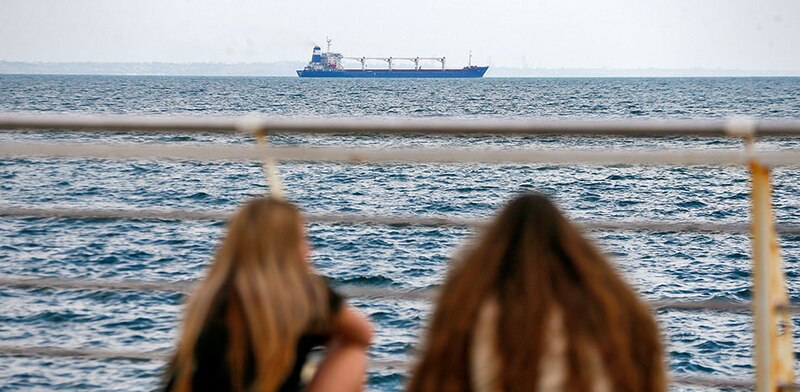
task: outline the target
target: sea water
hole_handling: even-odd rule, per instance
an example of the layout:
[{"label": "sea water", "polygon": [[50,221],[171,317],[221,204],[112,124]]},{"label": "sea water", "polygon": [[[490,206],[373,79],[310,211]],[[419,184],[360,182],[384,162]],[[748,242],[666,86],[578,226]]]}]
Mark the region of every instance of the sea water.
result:
[{"label": "sea water", "polygon": [[[295,78],[262,78],[0,75],[0,112],[208,116],[257,114],[270,116],[361,117],[608,119],[706,119],[741,115],[770,119],[800,118],[800,78],[619,78],[432,80],[311,80]],[[285,163],[278,166],[288,194],[305,212],[489,219],[511,196],[528,190],[549,193],[572,219],[614,221],[658,220],[709,223],[744,223],[749,221],[749,175],[743,167],[624,165],[352,164]],[[1,217],[0,222],[0,274],[7,276],[169,281],[200,278],[224,232],[224,223],[207,221],[109,220]],[[0,162],[0,207],[234,210],[241,202],[265,192],[265,182],[258,162],[219,162],[1,157]],[[0,345],[127,350],[156,350],[174,347],[183,296],[170,293],[4,288],[0,288]],[[675,232],[596,231],[587,232],[645,299],[750,301],[750,242],[748,234]],[[460,227],[392,227],[376,225],[308,224],[315,267],[337,287],[358,286],[404,290],[434,288],[443,280],[452,256],[474,233]],[[748,314],[657,310],[672,373],[753,378],[752,321]],[[270,141],[280,146],[525,148],[607,150],[741,150],[742,141],[730,138],[667,137],[649,138],[559,136],[416,136],[276,135]],[[0,390],[153,390],[158,384],[163,362],[36,357],[5,357],[0,363]],[[411,364],[432,304],[416,300],[351,298],[350,302],[375,322],[376,337],[369,354],[375,361],[400,361]],[[157,143],[250,145],[254,140],[243,135],[128,132],[123,133],[16,131],[0,133],[0,141],[137,144]],[[778,223],[800,223],[800,174],[798,166],[776,168],[773,174],[775,215]],[[791,300],[800,302],[800,236],[784,235],[780,240]],[[368,373],[370,391],[401,391],[408,370],[375,368]],[[758,146],[773,149],[800,148],[800,139],[761,138]],[[800,324],[795,322],[795,341],[800,342]]]}]

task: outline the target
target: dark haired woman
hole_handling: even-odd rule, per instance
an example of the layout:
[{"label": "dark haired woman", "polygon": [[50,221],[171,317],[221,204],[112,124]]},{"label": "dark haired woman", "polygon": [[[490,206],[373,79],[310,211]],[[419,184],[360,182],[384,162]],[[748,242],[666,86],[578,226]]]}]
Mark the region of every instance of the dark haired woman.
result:
[{"label": "dark haired woman", "polygon": [[513,199],[500,213],[477,242],[449,274],[439,296],[421,358],[410,381],[409,390],[430,392],[469,391],[577,391],[614,392],[665,391],[666,384],[661,345],[657,326],[648,309],[603,256],[592,246],[547,197],[539,194],[526,194]]},{"label": "dark haired woman", "polygon": [[[372,333],[369,322],[349,307],[312,271],[308,261],[309,246],[307,242],[300,213],[293,205],[277,199],[259,198],[247,202],[229,222],[228,230],[204,279],[188,302],[176,354],[168,369],[166,391],[198,391],[357,391],[362,389],[366,363],[366,352]],[[328,353],[308,386],[301,385],[300,374],[307,357],[313,346],[328,344]]]}]

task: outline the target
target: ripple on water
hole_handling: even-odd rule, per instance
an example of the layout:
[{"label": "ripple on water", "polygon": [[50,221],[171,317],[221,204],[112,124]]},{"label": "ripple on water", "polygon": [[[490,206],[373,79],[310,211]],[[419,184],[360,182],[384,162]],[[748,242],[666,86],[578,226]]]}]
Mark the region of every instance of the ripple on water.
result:
[{"label": "ripple on water", "polygon": [[[325,117],[400,116],[482,118],[710,118],[732,115],[783,118],[800,118],[800,78],[629,79],[523,79],[372,81],[312,81],[288,78],[205,78],[0,75],[0,112],[38,112],[237,115],[254,112],[269,115],[309,115]],[[622,222],[638,220],[740,223],[749,220],[749,176],[744,168],[695,166],[687,167],[624,165],[440,165],[426,164],[358,165],[285,163],[278,165],[290,197],[308,213],[339,213],[488,219],[512,194],[533,189],[551,194],[572,219]],[[3,218],[0,228],[0,275],[176,281],[200,279],[224,229],[224,223],[205,221],[155,221]],[[233,210],[244,200],[264,193],[264,178],[258,162],[194,162],[141,160],[0,158],[0,205],[27,207]],[[0,289],[0,342],[7,344],[152,350],[172,348],[184,295],[174,293]],[[749,301],[751,297],[748,234],[590,231],[590,235],[646,299]],[[407,290],[439,287],[457,247],[474,233],[467,228],[391,227],[309,223],[314,265],[336,286],[391,287]],[[649,138],[446,136],[275,135],[270,142],[280,146],[411,148],[459,147],[483,150],[502,148],[609,150],[616,149],[741,149],[739,140],[685,137]],[[686,374],[753,376],[749,315],[714,312],[661,311],[656,312],[667,342],[671,369]],[[149,362],[10,357],[0,363],[0,390],[94,389],[153,390],[164,364]],[[410,363],[432,305],[421,301],[351,298],[350,302],[374,319],[377,337],[370,358]],[[247,136],[211,134],[104,134],[77,131],[53,132],[0,132],[0,141],[138,144],[147,143],[238,145],[254,143]],[[795,167],[774,170],[775,215],[779,222],[794,223],[800,219],[800,175]],[[782,236],[781,241],[791,299],[800,301],[800,236]],[[369,371],[370,391],[402,390],[408,370],[391,368]],[[796,139],[776,138],[758,141],[768,148],[800,148]]]}]

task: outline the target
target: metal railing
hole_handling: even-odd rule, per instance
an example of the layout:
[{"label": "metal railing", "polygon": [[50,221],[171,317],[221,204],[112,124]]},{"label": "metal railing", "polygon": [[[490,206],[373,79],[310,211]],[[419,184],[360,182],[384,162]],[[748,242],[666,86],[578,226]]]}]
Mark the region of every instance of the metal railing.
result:
[{"label": "metal railing", "polygon": [[800,136],[800,120],[756,120],[744,117],[718,120],[541,120],[515,119],[392,119],[382,118],[366,119],[266,117],[249,116],[243,117],[206,116],[202,117],[105,115],[101,116],[22,114],[0,114],[0,129],[12,130],[27,129],[65,130],[174,132],[233,133],[243,133],[252,134],[260,132],[275,133],[352,134],[437,134],[474,135],[611,135],[635,137],[678,136],[718,137],[723,136],[747,137],[752,136]]},{"label": "metal railing", "polygon": [[[612,151],[505,149],[492,150],[438,149],[299,148],[295,147],[184,145],[166,144],[129,145],[119,144],[7,143],[0,145],[0,156],[76,157],[114,159],[263,160],[326,162],[405,162],[452,163],[475,162],[501,164],[621,164],[748,165],[753,179],[753,220],[750,225],[679,222],[579,222],[585,229],[653,231],[702,231],[736,233],[751,232],[753,240],[754,294],[752,303],[708,301],[692,302],[658,301],[649,303],[654,308],[679,310],[754,311],[756,381],[750,381],[675,375],[673,381],[697,385],[748,388],[754,385],[759,392],[795,389],[790,315],[800,310],[788,302],[776,238],[777,234],[799,234],[800,226],[792,224],[774,225],[771,206],[770,166],[800,165],[800,150],[757,151],[751,144],[755,136],[800,136],[800,121],[757,121],[750,119],[699,121],[550,121],[526,120],[385,120],[201,117],[53,116],[0,114],[0,130],[38,129],[51,131],[68,130],[166,132],[235,132],[257,136],[274,133],[373,134],[516,135],[612,135],[634,137],[679,136],[713,137],[732,136],[744,138],[747,147],[742,150]],[[225,220],[230,212],[215,211],[113,210],[0,207],[0,217],[44,217],[86,219],[200,219]],[[47,278],[24,278],[0,277],[0,286],[70,290],[127,290],[187,292],[193,282],[108,282]],[[437,226],[441,225],[480,226],[483,221],[457,218],[403,217],[371,217],[348,215],[311,215],[309,221],[327,223]],[[166,352],[144,354],[72,349],[0,347],[0,355],[40,355],[153,360],[163,358]],[[346,294],[353,296],[415,300],[429,300],[433,294],[429,291],[407,292],[361,288],[347,288]]]},{"label": "metal railing", "polygon": [[[213,210],[127,209],[65,208],[17,207],[0,207],[0,216],[23,218],[48,218],[108,220],[123,219],[139,220],[190,221],[202,220],[225,221],[232,215],[232,211]],[[484,220],[464,218],[442,217],[334,214],[305,213],[303,218],[310,223],[325,224],[375,225],[398,227],[417,226],[439,227],[445,226],[479,228],[485,226],[488,222]],[[705,223],[670,221],[672,222],[646,220],[630,221],[585,221],[581,220],[572,222],[585,230],[611,230],[645,232],[706,232],[748,234],[751,227],[742,223]],[[777,234],[800,234],[800,224],[775,224]]]}]

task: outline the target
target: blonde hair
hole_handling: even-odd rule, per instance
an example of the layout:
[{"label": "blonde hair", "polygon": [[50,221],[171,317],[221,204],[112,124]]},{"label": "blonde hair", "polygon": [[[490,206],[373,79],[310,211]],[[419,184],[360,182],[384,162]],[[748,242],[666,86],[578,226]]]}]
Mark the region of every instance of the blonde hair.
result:
[{"label": "blonde hair", "polygon": [[[200,335],[216,308],[222,303],[226,304],[224,322],[228,332],[228,344],[224,363],[228,364],[233,390],[275,391],[294,366],[296,342],[310,325],[327,318],[327,291],[321,279],[313,274],[301,250],[303,238],[302,219],[297,208],[290,203],[272,198],[258,198],[245,203],[230,221],[227,234],[222,241],[204,280],[190,298],[187,305],[181,335],[172,367],[175,380],[175,391],[183,392],[191,390],[195,359],[195,349]],[[250,386],[245,379],[249,351],[254,357],[255,380]]]}]

